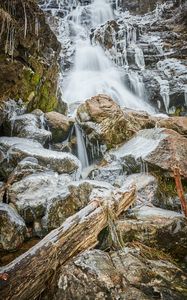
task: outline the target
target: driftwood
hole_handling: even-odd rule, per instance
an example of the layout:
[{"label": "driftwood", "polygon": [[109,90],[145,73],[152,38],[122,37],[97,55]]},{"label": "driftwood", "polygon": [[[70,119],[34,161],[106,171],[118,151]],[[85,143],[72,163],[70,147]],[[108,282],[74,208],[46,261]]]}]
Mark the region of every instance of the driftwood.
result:
[{"label": "driftwood", "polygon": [[26,300],[36,299],[47,287],[47,285],[54,274],[58,267],[67,263],[71,258],[87,249],[93,248],[97,243],[97,235],[107,226],[108,220],[106,211],[109,209],[117,216],[122,212],[129,208],[133,204],[135,196],[135,187],[128,187],[125,191],[116,193],[116,195],[110,199],[97,198],[92,200],[87,206],[73,216],[68,218],[59,228],[54,230],[50,233],[40,242],[28,251],[16,259],[8,265],[0,269],[0,299],[7,300],[7,299]]}]

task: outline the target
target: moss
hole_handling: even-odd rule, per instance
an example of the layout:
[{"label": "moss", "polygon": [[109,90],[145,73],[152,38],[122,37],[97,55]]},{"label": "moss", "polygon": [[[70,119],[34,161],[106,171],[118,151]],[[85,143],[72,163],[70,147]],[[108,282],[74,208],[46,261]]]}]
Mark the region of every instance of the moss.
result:
[{"label": "moss", "polygon": [[[167,177],[164,173],[164,172],[160,170],[155,170],[157,171],[151,171],[152,175],[156,177],[158,181],[158,187],[157,194],[158,198],[162,198],[175,197],[177,196],[177,192],[174,178],[170,177]],[[182,180],[183,188],[184,188],[184,192],[187,192],[187,186],[186,182]]]},{"label": "moss", "polygon": [[33,74],[33,75],[31,79],[31,84],[37,87],[39,85],[41,78],[40,74],[37,73]]}]

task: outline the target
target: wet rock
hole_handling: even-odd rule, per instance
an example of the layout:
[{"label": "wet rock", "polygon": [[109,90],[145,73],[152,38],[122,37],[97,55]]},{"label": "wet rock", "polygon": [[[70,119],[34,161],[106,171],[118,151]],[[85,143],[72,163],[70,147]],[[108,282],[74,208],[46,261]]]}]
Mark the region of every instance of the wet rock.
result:
[{"label": "wet rock", "polygon": [[22,114],[24,115],[20,115],[11,118],[6,127],[10,129],[5,132],[5,134],[11,136],[15,136],[23,138],[32,139],[39,142],[44,145],[49,140],[51,136],[51,132],[44,129],[43,114],[38,115],[34,114]]},{"label": "wet rock", "polygon": [[135,166],[138,162],[140,167],[142,161],[148,164],[149,170],[153,170],[159,168],[164,171],[173,172],[173,167],[176,166],[179,168],[182,177],[187,177],[187,165],[183,158],[187,156],[187,139],[174,131],[169,129],[161,128],[155,128],[153,129],[147,129],[139,131],[130,141],[126,143],[122,146],[117,149],[110,152],[111,158],[120,161],[125,165],[129,166],[129,160],[133,162]]},{"label": "wet rock", "polygon": [[60,226],[66,218],[72,215],[87,205],[90,200],[91,194],[95,193],[99,195],[99,193],[103,192],[113,191],[113,187],[109,184],[95,181],[82,181],[72,182],[70,176],[66,175],[59,175],[52,172],[44,173],[44,172],[25,177],[25,178],[9,187],[8,191],[9,201],[15,206],[19,213],[27,223],[33,222],[34,231],[43,235],[49,231]]},{"label": "wet rock", "polygon": [[66,218],[72,215],[87,205],[93,196],[99,195],[102,193],[109,193],[113,191],[113,187],[109,184],[103,182],[91,181],[88,180],[86,181],[70,182],[66,184],[66,187],[60,192],[65,196],[48,202],[45,215],[42,220],[42,225],[45,230],[49,231],[60,226]]},{"label": "wet rock", "polygon": [[27,223],[36,221],[41,219],[45,214],[46,208],[48,203],[53,202],[53,203],[59,200],[63,201],[69,194],[66,186],[71,179],[68,175],[59,175],[53,172],[44,172],[36,174],[30,175],[15,183],[9,188],[8,193],[9,197],[9,201],[14,204],[19,213],[24,219]]},{"label": "wet rock", "polygon": [[143,243],[148,246],[164,251],[168,253],[174,257],[179,260],[184,260],[186,255],[187,249],[187,239],[186,235],[187,225],[187,221],[185,217],[181,214],[166,210],[154,207],[146,206],[141,206],[143,207],[133,209],[129,216],[130,218],[120,220],[116,222],[117,230],[122,237],[124,242],[131,242],[135,241]]},{"label": "wet rock", "polygon": [[3,178],[8,178],[8,177],[17,165],[17,164],[19,161],[16,163],[10,164],[9,157],[9,150],[15,145],[20,144],[24,146],[24,145],[28,145],[30,148],[31,149],[38,147],[38,148],[43,149],[42,145],[39,143],[38,142],[22,138],[12,137],[0,137],[0,163],[1,165],[0,174],[2,177]]},{"label": "wet rock", "polygon": [[118,163],[114,162],[112,162],[112,163],[99,166],[92,166],[90,171],[88,168],[88,175],[87,173],[88,178],[93,179],[99,181],[104,181],[109,183],[115,186],[119,186],[120,187],[124,182],[125,178],[122,165]]},{"label": "wet rock", "polygon": [[88,100],[78,108],[77,113],[78,122],[85,131],[90,142],[94,142],[97,140],[102,144],[106,144],[107,148],[111,148],[123,142],[131,137],[134,133],[142,128],[148,128],[153,126],[153,122],[149,119],[148,115],[141,113],[129,111],[128,110],[124,111],[109,97],[105,95],[99,95]]},{"label": "wet rock", "polygon": [[26,236],[27,231],[26,226],[24,221],[13,208],[6,204],[0,203],[0,249],[6,250],[10,251],[18,249],[19,247],[23,242]]},{"label": "wet rock", "polygon": [[18,163],[16,167],[13,171],[8,178],[7,183],[6,181],[6,186],[8,186],[14,183],[15,182],[19,181],[25,177],[32,174],[35,174],[43,172],[50,171],[48,168],[43,167],[39,165],[38,160],[32,157],[26,157],[26,158],[19,162]]},{"label": "wet rock", "polygon": [[[135,185],[137,190],[136,199],[136,205],[140,205],[139,206],[147,204],[153,204],[155,200],[156,202],[157,197],[158,183],[157,179],[153,176],[147,173],[140,173],[138,174],[134,174],[130,175],[125,178],[125,184],[129,184],[127,183],[133,181]],[[146,172],[146,171],[147,170],[143,171]]]},{"label": "wet rock", "polygon": [[73,294],[73,299],[99,299],[97,300],[106,299],[112,300],[119,299],[127,300],[140,299],[151,300],[156,296],[165,299],[184,299],[186,295],[185,283],[187,279],[185,274],[175,265],[166,260],[158,260],[153,253],[151,258],[146,258],[145,251],[137,247],[132,248],[126,247],[121,250],[111,253],[107,253],[97,250],[93,250],[87,251],[76,257],[69,263],[58,271],[53,282],[50,286],[50,291],[45,291],[42,299],[50,299],[51,295],[57,299],[71,299]]},{"label": "wet rock", "polygon": [[68,136],[73,124],[73,120],[59,113],[55,112],[50,112],[45,114],[46,122],[46,123],[50,130],[52,134],[52,141],[55,143],[61,142],[65,140]]},{"label": "wet rock", "polygon": [[1,172],[2,176],[6,177],[10,174],[20,161],[27,157],[32,157],[37,159],[40,166],[45,167],[59,173],[68,173],[73,175],[71,176],[78,176],[81,166],[79,160],[74,156],[72,154],[62,153],[45,149],[39,143],[20,138],[16,138],[0,137],[0,149],[1,163],[2,167]]}]

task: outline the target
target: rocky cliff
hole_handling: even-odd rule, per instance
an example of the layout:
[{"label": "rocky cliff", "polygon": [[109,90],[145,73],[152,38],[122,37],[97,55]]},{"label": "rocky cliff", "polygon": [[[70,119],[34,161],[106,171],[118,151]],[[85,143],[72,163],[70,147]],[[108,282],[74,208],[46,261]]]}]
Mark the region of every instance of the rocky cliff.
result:
[{"label": "rocky cliff", "polygon": [[46,22],[44,13],[41,10],[35,0],[6,0],[8,1],[0,0],[0,70],[0,102],[5,101],[10,98],[18,100],[20,99],[29,104],[29,110],[36,108],[40,108],[44,111],[49,111],[54,109],[58,106],[57,91],[58,66],[57,61],[60,49],[60,45],[55,36]]}]

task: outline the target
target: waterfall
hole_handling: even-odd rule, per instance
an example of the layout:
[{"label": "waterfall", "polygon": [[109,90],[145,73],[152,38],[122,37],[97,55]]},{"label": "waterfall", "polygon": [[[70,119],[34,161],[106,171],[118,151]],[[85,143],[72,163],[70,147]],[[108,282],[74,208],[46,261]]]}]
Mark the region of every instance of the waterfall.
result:
[{"label": "waterfall", "polygon": [[[90,39],[90,32],[91,28],[100,25],[108,20],[114,18],[111,7],[108,1],[104,0],[94,0],[91,4],[84,6],[77,5],[76,9],[70,12],[70,16],[67,19],[73,33],[73,40],[75,47],[75,55],[72,70],[68,73],[67,77],[64,81],[64,99],[69,103],[78,103],[83,102],[91,97],[101,93],[109,95],[119,104],[124,107],[153,112],[153,109],[143,100],[134,95],[128,90],[123,81],[123,76],[112,60],[108,57],[100,45],[92,45]],[[137,63],[140,68],[144,68],[144,61],[142,57],[143,53],[139,50],[137,50],[136,55]],[[131,32],[130,28],[129,30],[128,37],[134,41],[136,40],[136,35],[135,31]]]},{"label": "waterfall", "polygon": [[75,132],[77,140],[77,155],[82,164],[82,169],[83,169],[89,166],[89,164],[87,152],[84,139],[82,131],[78,124],[75,124]]}]

